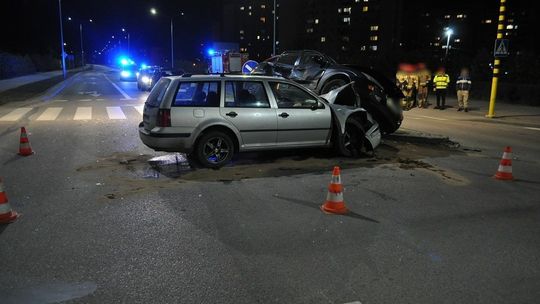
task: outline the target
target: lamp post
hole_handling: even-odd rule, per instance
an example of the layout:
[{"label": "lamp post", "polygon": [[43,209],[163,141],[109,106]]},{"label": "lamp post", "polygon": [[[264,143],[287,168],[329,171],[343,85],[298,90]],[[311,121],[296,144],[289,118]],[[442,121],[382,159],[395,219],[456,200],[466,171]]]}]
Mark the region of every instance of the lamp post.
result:
[{"label": "lamp post", "polygon": [[[176,16],[172,16],[170,19],[170,31],[171,49],[171,69],[174,69],[174,18],[178,16],[177,14]],[[151,15],[157,15],[157,9],[153,8],[151,8],[150,11]],[[180,16],[184,16],[184,12],[180,12]]]},{"label": "lamp post", "polygon": [[58,0],[59,10],[60,33],[61,45],[61,54],[62,64],[63,78],[65,79],[67,76],[65,62],[65,54],[64,45],[63,30],[63,26],[62,7],[61,0]]},{"label": "lamp post", "polygon": [[449,51],[450,45],[450,41],[451,37],[453,34],[453,30],[450,28],[448,28],[445,33],[447,37],[446,51],[445,55],[445,59],[447,58]]},{"label": "lamp post", "polygon": [[84,68],[85,65],[84,55],[83,38],[83,26],[81,22],[79,28],[80,35],[80,39],[81,55],[81,63]]},{"label": "lamp post", "polygon": [[273,3],[273,42],[272,55],[275,56],[276,54],[276,17],[277,13],[276,10],[277,6],[276,4],[276,0],[274,0]]}]

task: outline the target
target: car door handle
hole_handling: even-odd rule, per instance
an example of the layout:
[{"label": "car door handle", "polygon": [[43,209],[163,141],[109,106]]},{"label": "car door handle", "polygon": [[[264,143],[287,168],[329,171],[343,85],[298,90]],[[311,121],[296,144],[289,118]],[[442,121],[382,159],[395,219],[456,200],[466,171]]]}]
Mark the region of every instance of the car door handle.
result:
[{"label": "car door handle", "polygon": [[224,114],[230,117],[236,117],[238,114],[236,112],[233,111],[231,112]]},{"label": "car door handle", "polygon": [[289,114],[284,112],[278,115],[281,116],[279,117],[285,118],[289,117]]}]

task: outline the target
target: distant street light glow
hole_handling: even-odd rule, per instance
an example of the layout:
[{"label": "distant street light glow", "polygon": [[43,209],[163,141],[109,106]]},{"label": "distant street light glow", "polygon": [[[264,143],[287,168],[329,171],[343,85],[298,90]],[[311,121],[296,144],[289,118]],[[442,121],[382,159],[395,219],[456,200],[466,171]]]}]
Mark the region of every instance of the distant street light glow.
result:
[{"label": "distant street light glow", "polygon": [[157,14],[157,10],[155,8],[151,8],[150,11],[150,12],[152,15],[156,15]]}]

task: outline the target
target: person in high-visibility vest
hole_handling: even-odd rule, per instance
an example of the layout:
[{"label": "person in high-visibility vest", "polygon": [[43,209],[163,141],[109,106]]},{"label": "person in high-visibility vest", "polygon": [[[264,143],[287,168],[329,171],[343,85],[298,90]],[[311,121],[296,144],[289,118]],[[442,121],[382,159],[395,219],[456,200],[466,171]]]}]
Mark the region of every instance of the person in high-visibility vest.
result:
[{"label": "person in high-visibility vest", "polygon": [[437,106],[434,108],[437,109],[444,110],[445,108],[447,89],[450,82],[450,78],[448,74],[445,73],[445,69],[442,67],[437,70],[437,73],[433,79],[434,89],[436,93],[437,101]]}]

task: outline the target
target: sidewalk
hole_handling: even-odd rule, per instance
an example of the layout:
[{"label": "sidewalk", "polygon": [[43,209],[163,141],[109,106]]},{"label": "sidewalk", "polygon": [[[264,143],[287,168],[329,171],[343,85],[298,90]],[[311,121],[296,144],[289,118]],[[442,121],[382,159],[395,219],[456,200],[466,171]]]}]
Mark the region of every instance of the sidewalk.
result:
[{"label": "sidewalk", "polygon": [[[45,72],[26,75],[8,79],[0,80],[0,93],[5,91],[19,87],[28,84],[45,80],[63,75],[61,70],[57,70],[55,71]],[[87,67],[82,67],[74,69],[69,70],[66,72],[76,72],[82,70]]]},{"label": "sidewalk", "polygon": [[[488,113],[489,105],[489,100],[469,99],[469,113],[457,112],[458,106],[457,98],[453,97],[446,98],[446,108],[444,111],[432,109],[436,104],[435,96],[430,95],[429,99],[430,105],[429,109],[421,109],[415,108],[407,113],[423,114],[437,117],[461,120],[468,120],[472,119],[477,120],[490,120],[484,116]],[[525,105],[507,103],[499,101],[495,103],[495,113],[496,117],[491,120],[493,121],[505,122],[517,124],[536,124],[540,125],[540,107],[529,106]]]}]

